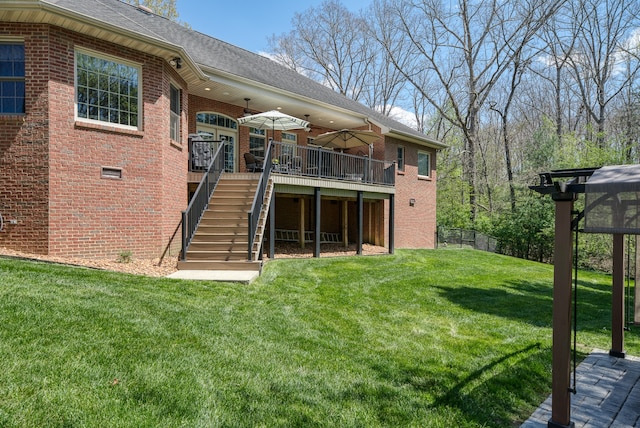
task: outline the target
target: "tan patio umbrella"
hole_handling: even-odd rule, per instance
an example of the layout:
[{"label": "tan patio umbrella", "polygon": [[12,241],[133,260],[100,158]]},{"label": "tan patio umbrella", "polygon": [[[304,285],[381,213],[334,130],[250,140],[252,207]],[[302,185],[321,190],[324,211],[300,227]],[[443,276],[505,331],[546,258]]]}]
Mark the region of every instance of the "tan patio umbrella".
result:
[{"label": "tan patio umbrella", "polygon": [[380,140],[380,136],[372,131],[368,130],[355,130],[343,129],[338,131],[333,131],[318,135],[313,141],[313,144],[324,147],[346,149],[363,146],[371,146],[374,142]]},{"label": "tan patio umbrella", "polygon": [[275,129],[283,131],[289,130],[306,128],[309,124],[307,121],[288,115],[277,110],[273,110],[269,111],[239,118],[237,122],[241,125],[251,127],[258,129],[272,129],[272,138],[274,138]]}]

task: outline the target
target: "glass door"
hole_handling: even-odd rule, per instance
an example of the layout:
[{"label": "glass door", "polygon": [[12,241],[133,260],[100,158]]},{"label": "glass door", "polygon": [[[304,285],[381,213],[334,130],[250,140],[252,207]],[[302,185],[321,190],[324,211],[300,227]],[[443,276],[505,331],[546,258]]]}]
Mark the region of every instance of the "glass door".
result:
[{"label": "glass door", "polygon": [[235,133],[232,133],[224,131],[219,131],[218,135],[218,139],[225,142],[225,154],[224,152],[225,160],[225,172],[236,172],[238,168],[237,162],[236,161],[237,157],[236,152],[237,150]]},{"label": "glass door", "polygon": [[[225,172],[236,172],[238,168],[236,160],[237,160],[236,134],[225,130],[221,130],[198,123],[197,130],[198,134],[206,134],[209,141],[222,141],[225,145],[224,151],[225,167]],[[221,143],[216,143],[212,148],[212,153],[215,153]]]}]

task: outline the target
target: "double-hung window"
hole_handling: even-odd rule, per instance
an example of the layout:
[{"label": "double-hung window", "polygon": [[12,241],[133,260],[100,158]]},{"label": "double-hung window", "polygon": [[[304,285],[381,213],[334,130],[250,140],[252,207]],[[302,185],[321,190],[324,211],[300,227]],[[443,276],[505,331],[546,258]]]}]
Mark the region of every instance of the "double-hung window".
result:
[{"label": "double-hung window", "polygon": [[401,172],[405,172],[405,150],[404,146],[397,146],[397,170]]},{"label": "double-hung window", "polygon": [[249,152],[255,156],[259,157],[264,158],[265,154],[265,129],[250,128],[249,147]]},{"label": "double-hung window", "polygon": [[76,51],[76,114],[78,119],[83,120],[102,122],[128,127],[140,128],[141,81],[141,68],[136,65],[110,57],[100,55],[86,51]]},{"label": "double-hung window", "polygon": [[418,177],[430,177],[431,162],[430,161],[430,154],[426,152],[418,151]]},{"label": "double-hung window", "polygon": [[0,42],[0,114],[21,114],[25,113],[25,55],[24,44],[20,43],[4,43]]},{"label": "double-hung window", "polygon": [[181,116],[180,99],[180,90],[174,86],[170,84],[170,136],[173,141],[180,142],[180,120]]}]

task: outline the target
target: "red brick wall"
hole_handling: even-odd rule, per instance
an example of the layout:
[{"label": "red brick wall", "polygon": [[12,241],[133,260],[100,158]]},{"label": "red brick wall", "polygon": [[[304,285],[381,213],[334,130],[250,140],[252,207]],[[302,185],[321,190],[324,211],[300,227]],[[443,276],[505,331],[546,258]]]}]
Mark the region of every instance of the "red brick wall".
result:
[{"label": "red brick wall", "polygon": [[[165,64],[165,69],[163,86],[163,92],[165,96],[163,100],[163,111],[162,115],[165,119],[162,131],[165,134],[161,138],[169,142],[161,145],[163,150],[163,175],[162,182],[163,186],[162,193],[163,218],[161,244],[164,245],[163,254],[172,255],[179,254],[181,247],[181,213],[188,205],[188,193],[186,184],[188,172],[188,126],[187,115],[189,111],[188,92],[184,83],[174,70]],[[181,88],[181,107],[180,144],[172,142],[169,137],[169,124],[168,119],[170,115],[169,84]]]},{"label": "red brick wall", "polygon": [[[394,247],[399,248],[434,248],[435,244],[436,218],[436,151],[418,145],[387,138],[386,140],[385,155],[388,160],[393,160],[397,158],[397,148],[399,144],[405,147],[405,173],[396,171],[395,216],[395,234]],[[418,151],[431,152],[431,172],[430,179],[418,178],[417,159]],[[385,236],[388,240],[388,218],[385,216]],[[410,207],[410,199],[415,199],[415,205]],[[386,204],[385,213],[388,213],[388,200]]]},{"label": "red brick wall", "polygon": [[[15,25],[14,33],[27,34],[40,27],[42,34],[32,43],[38,47],[26,49],[27,69],[47,69],[49,75],[38,79],[48,80],[48,91],[36,89],[47,84],[27,74],[27,94],[38,92],[39,100],[27,104],[27,116],[19,132],[13,132],[13,147],[27,147],[30,143],[25,136],[25,129],[35,129],[40,122],[32,118],[41,118],[43,124],[48,124],[48,154],[46,148],[36,157],[36,164],[48,165],[48,180],[42,177],[31,179],[38,167],[30,166],[27,171],[15,168],[8,179],[21,183],[28,177],[27,188],[48,187],[48,237],[46,227],[37,228],[21,221],[10,234],[37,237],[30,247],[54,255],[70,255],[86,257],[114,257],[125,251],[131,251],[134,257],[158,257],[168,248],[170,237],[177,232],[171,252],[175,252],[179,244],[180,211],[186,207],[187,185],[186,117],[183,118],[183,145],[171,143],[169,136],[169,73],[173,73],[162,59],[107,43],[89,39],[85,36],[57,28],[30,25]],[[143,122],[140,131],[127,131],[107,124],[97,125],[74,121],[74,50],[77,46],[142,64]],[[103,166],[122,169],[122,179],[106,179],[101,176]],[[8,199],[17,207],[29,198],[13,193]],[[15,215],[21,218],[31,217],[31,210],[19,208]],[[41,138],[46,146],[47,129],[42,125]],[[185,87],[184,82],[174,75],[174,85]],[[15,242],[7,242],[9,246],[18,248]],[[30,40],[25,39],[25,45],[32,46]],[[46,204],[44,195],[39,204]],[[0,138],[5,139],[4,129]],[[183,99],[186,108],[186,94]]]},{"label": "red brick wall", "polygon": [[29,83],[26,88],[26,115],[0,116],[0,213],[5,219],[5,230],[0,232],[0,246],[7,246],[18,250],[44,254],[48,253],[48,189],[49,171],[48,162],[49,128],[48,112],[49,98],[48,86],[49,68],[48,62],[42,59],[49,56],[48,35],[48,26],[31,24],[27,25],[4,23],[0,28],[0,38],[10,36],[23,38],[26,58],[39,58],[39,60],[27,60],[26,65],[25,76]]}]

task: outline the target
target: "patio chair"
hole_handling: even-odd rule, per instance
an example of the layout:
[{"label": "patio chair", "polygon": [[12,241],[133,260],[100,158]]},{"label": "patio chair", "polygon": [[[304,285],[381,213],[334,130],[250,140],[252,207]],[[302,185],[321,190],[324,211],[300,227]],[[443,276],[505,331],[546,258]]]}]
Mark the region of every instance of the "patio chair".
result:
[{"label": "patio chair", "polygon": [[263,170],[263,163],[258,160],[254,155],[248,152],[244,154],[244,158],[247,170],[250,172],[262,172]]}]

